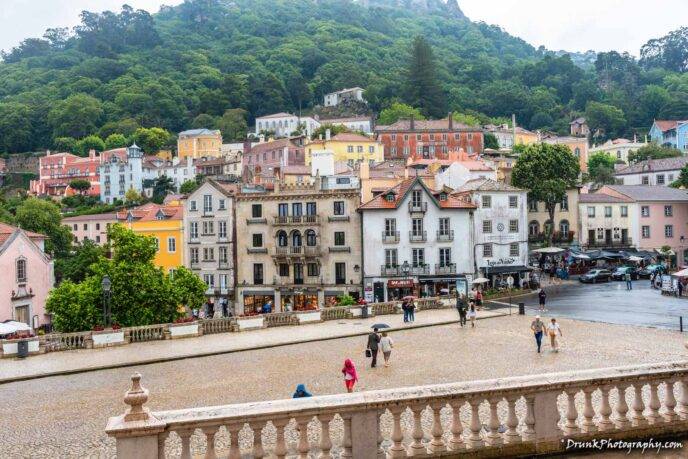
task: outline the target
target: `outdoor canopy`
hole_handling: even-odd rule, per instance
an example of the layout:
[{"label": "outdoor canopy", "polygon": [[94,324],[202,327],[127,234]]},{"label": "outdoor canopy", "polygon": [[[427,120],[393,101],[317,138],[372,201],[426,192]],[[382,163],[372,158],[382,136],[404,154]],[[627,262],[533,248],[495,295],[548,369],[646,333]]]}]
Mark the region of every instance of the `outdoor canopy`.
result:
[{"label": "outdoor canopy", "polygon": [[560,248],[556,247],[543,247],[545,248],[541,248],[533,250],[532,252],[536,253],[549,254],[555,254],[563,252],[565,249]]}]

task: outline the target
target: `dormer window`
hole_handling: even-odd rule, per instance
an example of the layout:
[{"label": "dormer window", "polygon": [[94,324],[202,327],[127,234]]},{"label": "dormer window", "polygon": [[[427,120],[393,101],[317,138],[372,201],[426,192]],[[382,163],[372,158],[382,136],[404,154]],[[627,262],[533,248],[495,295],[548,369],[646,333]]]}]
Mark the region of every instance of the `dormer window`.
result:
[{"label": "dormer window", "polygon": [[164,220],[165,218],[164,212],[160,211],[156,214],[156,220]]},{"label": "dormer window", "polygon": [[445,193],[440,193],[439,196],[439,200],[442,201],[446,201],[447,199],[447,194]]},{"label": "dormer window", "polygon": [[387,193],[385,197],[386,201],[390,202],[394,202],[394,194],[392,193]]}]

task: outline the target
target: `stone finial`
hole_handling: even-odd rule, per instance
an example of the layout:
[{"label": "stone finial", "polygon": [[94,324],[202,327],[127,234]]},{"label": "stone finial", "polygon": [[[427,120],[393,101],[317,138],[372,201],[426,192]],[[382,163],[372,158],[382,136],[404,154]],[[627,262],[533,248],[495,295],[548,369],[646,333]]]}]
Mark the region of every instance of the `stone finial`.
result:
[{"label": "stone finial", "polygon": [[131,376],[132,385],[130,390],[125,393],[124,401],[129,407],[126,411],[124,417],[124,422],[148,420],[150,416],[149,410],[143,406],[147,402],[149,394],[148,390],[141,386],[140,382],[141,378],[141,374],[137,372]]}]

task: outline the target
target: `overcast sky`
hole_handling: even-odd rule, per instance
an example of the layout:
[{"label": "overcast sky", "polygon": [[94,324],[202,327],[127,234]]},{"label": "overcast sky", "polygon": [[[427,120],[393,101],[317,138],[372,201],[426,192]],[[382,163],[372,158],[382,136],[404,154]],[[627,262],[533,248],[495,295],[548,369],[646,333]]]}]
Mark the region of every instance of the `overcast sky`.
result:
[{"label": "overcast sky", "polygon": [[[580,0],[569,2],[553,0],[458,0],[461,8],[472,19],[499,25],[511,34],[522,38],[537,47],[543,45],[553,50],[585,51],[591,49],[596,51],[617,50],[630,52],[637,55],[641,46],[649,39],[661,36],[681,26],[688,25],[688,0]],[[155,13],[162,4],[172,5],[182,3],[179,0],[0,0],[0,49],[7,49],[15,45],[25,38],[41,36],[46,28],[54,27],[75,26],[79,21],[78,16],[81,10],[98,11],[117,8],[123,3]]]}]

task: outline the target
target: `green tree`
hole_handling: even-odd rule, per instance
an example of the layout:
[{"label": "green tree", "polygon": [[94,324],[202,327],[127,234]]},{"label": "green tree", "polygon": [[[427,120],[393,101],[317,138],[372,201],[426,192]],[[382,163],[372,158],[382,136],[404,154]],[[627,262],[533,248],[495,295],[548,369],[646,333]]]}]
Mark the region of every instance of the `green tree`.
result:
[{"label": "green tree", "polygon": [[171,135],[167,130],[157,127],[151,128],[140,128],[136,130],[133,136],[135,142],[146,154],[154,154],[161,150],[163,146],[168,145],[171,140]]},{"label": "green tree", "polygon": [[54,139],[53,144],[54,149],[58,152],[66,152],[75,153],[78,151],[77,146],[77,140],[72,137],[59,137]]},{"label": "green tree", "polygon": [[162,204],[164,200],[168,193],[176,191],[175,190],[174,184],[173,180],[165,175],[161,175],[163,176],[156,178],[153,184],[153,190],[152,201],[158,204]]},{"label": "green tree", "polygon": [[588,173],[589,177],[594,183],[602,185],[605,184],[613,184],[617,182],[614,176],[614,171],[615,159],[603,152],[597,152],[589,157],[588,162]]},{"label": "green tree", "polygon": [[7,103],[0,103],[0,151],[11,152],[20,152],[29,150],[33,145],[33,128],[31,118],[31,111],[29,105],[18,103],[11,102]]},{"label": "green tree", "polygon": [[134,188],[130,188],[125,194],[125,202],[127,206],[138,205],[142,203],[144,199],[142,195]]},{"label": "green tree", "polygon": [[484,145],[486,149],[492,149],[496,150],[500,149],[497,137],[494,134],[487,132],[484,135]]},{"label": "green tree", "polygon": [[383,109],[379,116],[378,123],[380,125],[390,125],[401,119],[408,119],[413,118],[417,120],[424,120],[425,118],[419,110],[408,105],[396,102],[389,107],[384,109]]},{"label": "green tree", "polygon": [[107,136],[105,140],[105,150],[109,150],[126,147],[128,145],[127,138],[122,134],[114,133]]},{"label": "green tree", "polygon": [[202,113],[194,118],[191,124],[191,129],[216,129],[217,123],[217,118],[213,116],[208,114]]},{"label": "green tree", "polygon": [[629,153],[628,158],[629,164],[652,159],[661,159],[665,158],[678,157],[682,155],[680,150],[670,147],[661,146],[653,142],[651,142],[646,145],[633,152]]},{"label": "green tree", "polygon": [[670,187],[687,189],[688,187],[688,164],[681,169],[679,176],[677,180],[670,184]]},{"label": "green tree", "polygon": [[181,184],[180,189],[180,193],[187,194],[193,193],[200,186],[198,182],[195,180],[186,180]]},{"label": "green tree", "polygon": [[17,208],[15,218],[16,222],[24,229],[45,235],[49,238],[45,241],[46,252],[55,258],[59,258],[68,255],[71,245],[72,235],[68,227],[61,224],[61,215],[59,206],[51,201],[30,197],[22,202]]},{"label": "green tree", "polygon": [[102,311],[101,290],[97,277],[92,277],[78,284],[68,280],[61,282],[58,287],[51,290],[46,302],[46,310],[52,314],[52,323],[55,329],[62,332],[73,332],[89,330],[102,321]]},{"label": "green tree", "polygon": [[105,255],[104,249],[89,239],[84,239],[79,245],[75,245],[72,251],[66,258],[57,259],[55,269],[58,279],[58,283],[61,280],[68,280],[77,283],[83,282],[88,276],[92,274],[91,266],[101,260]]},{"label": "green tree", "polygon": [[613,138],[623,135],[626,125],[626,119],[622,110],[614,106],[593,101],[588,103],[586,107],[585,114],[586,120],[592,132],[600,130],[604,133],[607,138]]},{"label": "green tree", "polygon": [[205,293],[207,286],[199,277],[187,268],[182,266],[174,270],[173,277],[173,286],[176,291],[179,302],[190,310],[201,308],[205,301]]},{"label": "green tree", "polygon": [[80,93],[71,95],[62,101],[57,102],[49,112],[47,119],[49,124],[52,128],[54,137],[67,137],[82,138],[96,131],[99,122],[103,114],[103,110],[101,101],[87,94]]},{"label": "green tree", "polygon": [[440,117],[446,113],[446,98],[443,90],[439,82],[437,65],[433,51],[428,42],[421,36],[416,36],[413,42],[407,70],[406,94],[405,96],[408,103],[413,106],[419,107],[422,113],[427,116]]},{"label": "green tree", "polygon": [[[516,162],[512,171],[512,185],[528,190],[529,199],[544,202],[550,221],[554,223],[556,207],[566,195],[567,190],[576,186],[580,170],[579,161],[567,146],[541,143],[526,146]],[[549,233],[549,244],[553,245],[554,232]]]},{"label": "green tree", "polygon": [[78,153],[82,156],[87,156],[90,150],[94,150],[98,152],[105,151],[106,147],[105,142],[99,137],[95,135],[91,135],[86,137],[85,137],[77,142],[77,149]]},{"label": "green tree", "polygon": [[318,139],[320,138],[325,139],[327,130],[331,131],[330,132],[330,136],[332,137],[338,134],[346,132],[350,132],[346,126],[342,125],[323,124],[314,130],[311,136],[312,139]]},{"label": "green tree", "polygon": [[91,188],[91,184],[88,180],[82,179],[76,179],[71,181],[70,180],[69,187],[72,189],[79,192],[79,194],[84,194]]},{"label": "green tree", "polygon": [[244,110],[240,108],[226,110],[221,118],[217,122],[217,128],[221,131],[224,142],[240,141],[245,139],[248,131],[247,117],[248,113]]}]

